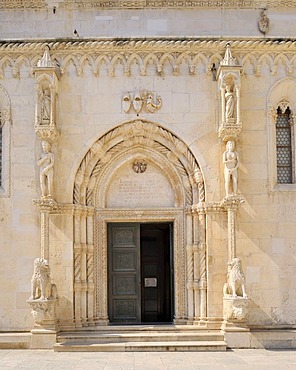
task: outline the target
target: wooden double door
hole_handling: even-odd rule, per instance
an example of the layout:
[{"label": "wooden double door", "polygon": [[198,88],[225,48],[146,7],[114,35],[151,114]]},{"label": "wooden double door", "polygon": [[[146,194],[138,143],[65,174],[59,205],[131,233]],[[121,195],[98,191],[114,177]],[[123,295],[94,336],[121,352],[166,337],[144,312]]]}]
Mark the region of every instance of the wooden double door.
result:
[{"label": "wooden double door", "polygon": [[110,322],[118,323],[171,322],[173,318],[173,264],[172,241],[172,223],[110,223],[108,226],[108,305]]}]

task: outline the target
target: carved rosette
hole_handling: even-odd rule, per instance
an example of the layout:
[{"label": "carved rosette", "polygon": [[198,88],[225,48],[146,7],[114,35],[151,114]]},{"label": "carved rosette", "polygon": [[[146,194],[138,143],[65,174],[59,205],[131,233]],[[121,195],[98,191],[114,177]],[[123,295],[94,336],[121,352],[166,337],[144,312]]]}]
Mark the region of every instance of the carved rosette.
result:
[{"label": "carved rosette", "polygon": [[224,297],[223,300],[223,316],[224,320],[237,322],[241,322],[245,319],[248,312],[248,307],[249,301],[247,298],[239,297],[234,298],[232,297]]},{"label": "carved rosette", "polygon": [[240,76],[242,67],[238,65],[236,58],[233,57],[231,51],[230,44],[227,43],[225,55],[219,66],[218,73],[218,84],[220,99],[220,104],[219,111],[220,115],[219,130],[219,137],[221,137],[223,141],[234,140],[239,136],[242,128],[242,124],[240,114],[240,93],[241,81]]}]

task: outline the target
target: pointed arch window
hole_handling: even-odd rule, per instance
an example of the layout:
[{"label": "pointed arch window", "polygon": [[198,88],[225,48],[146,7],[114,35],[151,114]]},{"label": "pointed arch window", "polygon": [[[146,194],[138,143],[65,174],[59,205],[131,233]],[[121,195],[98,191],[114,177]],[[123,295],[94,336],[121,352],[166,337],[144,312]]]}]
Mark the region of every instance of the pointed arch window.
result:
[{"label": "pointed arch window", "polygon": [[277,169],[277,182],[280,184],[289,184],[293,183],[293,170],[292,131],[292,114],[290,108],[285,106],[280,106],[277,108],[276,123],[276,147]]}]

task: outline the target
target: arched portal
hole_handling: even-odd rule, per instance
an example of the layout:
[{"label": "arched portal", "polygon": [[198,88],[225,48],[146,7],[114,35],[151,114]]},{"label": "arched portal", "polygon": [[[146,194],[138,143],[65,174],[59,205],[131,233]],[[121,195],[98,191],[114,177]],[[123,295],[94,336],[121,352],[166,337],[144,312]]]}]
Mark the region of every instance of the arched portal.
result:
[{"label": "arched portal", "polygon": [[74,254],[74,309],[76,326],[106,324],[110,317],[110,304],[108,309],[108,265],[111,255],[107,253],[108,237],[108,225],[116,223],[135,224],[165,223],[172,225],[173,291],[173,316],[176,323],[192,322],[206,316],[206,250],[205,215],[196,213],[198,204],[202,204],[205,200],[204,181],[199,165],[187,145],[168,130],[152,122],[140,120],[135,120],[121,125],[111,130],[94,143],[83,158],[75,177],[73,200],[76,206],[74,227],[75,231]]}]

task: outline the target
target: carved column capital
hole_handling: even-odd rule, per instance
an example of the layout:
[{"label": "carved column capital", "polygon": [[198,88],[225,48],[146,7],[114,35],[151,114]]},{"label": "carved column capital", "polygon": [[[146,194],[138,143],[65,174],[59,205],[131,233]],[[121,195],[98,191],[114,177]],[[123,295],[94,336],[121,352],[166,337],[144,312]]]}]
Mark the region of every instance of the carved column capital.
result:
[{"label": "carved column capital", "polygon": [[241,204],[245,203],[245,199],[241,196],[237,195],[231,195],[224,197],[224,198],[220,204],[226,211],[231,210],[236,211],[239,207]]}]

